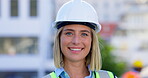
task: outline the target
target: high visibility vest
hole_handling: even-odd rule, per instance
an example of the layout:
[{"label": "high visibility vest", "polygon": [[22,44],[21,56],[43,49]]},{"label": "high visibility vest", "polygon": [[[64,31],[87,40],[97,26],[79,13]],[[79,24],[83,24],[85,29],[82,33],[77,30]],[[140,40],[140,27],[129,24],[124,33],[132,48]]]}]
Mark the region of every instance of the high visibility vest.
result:
[{"label": "high visibility vest", "polygon": [[[96,71],[92,74],[94,74],[95,78],[115,78],[115,77],[112,72],[106,71],[102,71],[96,72]],[[59,78],[61,77],[56,77],[56,76],[55,72],[51,72],[50,75],[51,78]]]}]

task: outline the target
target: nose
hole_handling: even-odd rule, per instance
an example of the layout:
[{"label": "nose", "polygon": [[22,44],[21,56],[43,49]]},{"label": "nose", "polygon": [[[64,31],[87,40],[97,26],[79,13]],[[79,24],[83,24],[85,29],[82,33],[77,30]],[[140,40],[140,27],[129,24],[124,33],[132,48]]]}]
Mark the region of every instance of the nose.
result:
[{"label": "nose", "polygon": [[80,43],[81,39],[78,35],[75,35],[72,40],[72,42],[74,45],[78,45]]}]

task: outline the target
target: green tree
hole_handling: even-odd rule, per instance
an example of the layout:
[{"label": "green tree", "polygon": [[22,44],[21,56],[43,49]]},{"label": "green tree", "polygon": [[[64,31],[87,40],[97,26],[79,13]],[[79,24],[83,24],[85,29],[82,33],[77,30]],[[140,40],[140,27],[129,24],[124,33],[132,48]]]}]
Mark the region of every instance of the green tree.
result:
[{"label": "green tree", "polygon": [[123,71],[124,72],[126,67],[126,63],[124,61],[120,61],[116,60],[119,59],[111,53],[113,50],[113,46],[112,46],[106,41],[100,38],[99,39],[100,44],[100,48],[102,59],[102,70],[106,70],[111,71],[117,76],[120,77],[121,75],[122,73],[123,75]]}]

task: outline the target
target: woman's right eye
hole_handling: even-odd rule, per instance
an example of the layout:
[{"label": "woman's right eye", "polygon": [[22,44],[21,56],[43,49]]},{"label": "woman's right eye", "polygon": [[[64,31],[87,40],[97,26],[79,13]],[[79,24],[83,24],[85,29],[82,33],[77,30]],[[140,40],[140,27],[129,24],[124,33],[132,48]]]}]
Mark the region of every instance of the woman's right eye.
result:
[{"label": "woman's right eye", "polygon": [[69,36],[74,34],[70,33],[72,32],[66,32],[68,33],[64,33]]}]

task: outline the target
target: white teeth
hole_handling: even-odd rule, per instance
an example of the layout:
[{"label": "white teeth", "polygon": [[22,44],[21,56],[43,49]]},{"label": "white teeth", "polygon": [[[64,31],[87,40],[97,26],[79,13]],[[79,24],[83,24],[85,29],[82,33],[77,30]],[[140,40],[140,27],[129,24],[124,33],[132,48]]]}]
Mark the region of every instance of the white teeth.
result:
[{"label": "white teeth", "polygon": [[76,51],[80,51],[82,49],[72,49],[70,50]]}]

